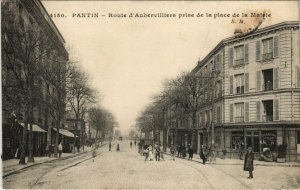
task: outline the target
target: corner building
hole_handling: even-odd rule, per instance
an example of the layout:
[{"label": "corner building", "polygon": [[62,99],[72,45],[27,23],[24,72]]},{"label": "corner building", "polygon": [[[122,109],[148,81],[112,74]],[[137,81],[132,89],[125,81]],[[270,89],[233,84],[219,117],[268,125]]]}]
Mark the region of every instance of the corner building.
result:
[{"label": "corner building", "polygon": [[[214,90],[205,90],[202,102],[207,102],[198,110],[198,148],[202,144],[214,143],[216,149],[220,154],[223,149],[227,151],[226,157],[231,158],[239,158],[240,153],[250,146],[253,148],[256,158],[259,158],[266,148],[270,149],[271,153],[276,153],[278,145],[287,144],[287,150],[286,161],[300,161],[300,81],[299,44],[299,22],[283,22],[274,25],[259,29],[251,33],[238,35],[223,40],[200,62],[192,72],[201,78],[205,73],[209,74],[214,73]],[[209,93],[213,94],[213,101],[204,101],[210,97]],[[212,130],[214,130],[214,139],[212,139]]]}]

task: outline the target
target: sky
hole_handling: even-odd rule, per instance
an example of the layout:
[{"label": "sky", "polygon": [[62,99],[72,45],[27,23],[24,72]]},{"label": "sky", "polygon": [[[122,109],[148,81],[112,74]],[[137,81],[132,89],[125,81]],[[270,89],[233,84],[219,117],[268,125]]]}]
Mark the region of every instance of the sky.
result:
[{"label": "sky", "polygon": [[[199,59],[203,59],[222,39],[232,36],[235,28],[242,26],[232,23],[232,19],[245,21],[247,28],[255,25],[254,18],[241,18],[241,13],[266,12],[271,14],[271,18],[266,18],[261,27],[285,21],[294,21],[299,20],[297,1],[268,1],[241,2],[227,1],[223,2],[213,1],[176,1],[170,2],[160,1],[42,1],[48,13],[57,16],[52,18],[57,27],[66,41],[66,45],[72,47],[73,56],[78,57],[83,68],[91,77],[91,85],[101,93],[101,105],[114,114],[124,135],[135,125],[135,120],[143,110],[151,101],[151,97],[162,90],[162,82],[167,79],[174,78],[182,72],[191,70],[196,66]],[[129,13],[163,13],[176,14],[176,18],[129,18]],[[88,18],[77,17],[83,13],[97,13],[100,17]],[[127,17],[108,17],[109,13],[121,15],[127,14]],[[238,19],[232,17],[234,13],[240,14]],[[58,18],[58,14],[65,14],[64,18]],[[211,14],[213,17],[206,17],[206,13]],[[231,17],[224,17],[229,13]],[[218,13],[217,18],[213,16]],[[178,18],[179,14],[183,16]],[[196,17],[198,13],[200,17]]]}]

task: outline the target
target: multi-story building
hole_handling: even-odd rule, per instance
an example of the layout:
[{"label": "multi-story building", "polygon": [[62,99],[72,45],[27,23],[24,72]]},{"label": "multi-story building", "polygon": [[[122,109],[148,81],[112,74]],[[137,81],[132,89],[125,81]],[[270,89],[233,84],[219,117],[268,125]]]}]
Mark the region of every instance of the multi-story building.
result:
[{"label": "multi-story building", "polygon": [[[68,54],[64,46],[65,42],[62,36],[45,9],[40,0],[3,0],[1,3],[2,14],[2,66],[2,108],[3,118],[2,122],[3,140],[3,159],[14,157],[20,147],[22,126],[25,122],[24,113],[25,111],[24,106],[27,95],[24,91],[27,87],[24,85],[27,79],[33,81],[34,91],[33,95],[36,100],[29,100],[34,103],[30,121],[33,127],[33,153],[38,155],[44,152],[45,146],[51,142],[51,128],[55,127],[56,123],[50,113],[49,106],[50,96],[56,96],[57,92],[51,82],[41,76],[41,72],[37,69],[39,63],[52,64],[53,59],[64,65],[68,59]],[[50,55],[51,59],[47,59],[41,55]],[[35,76],[30,78],[25,76]]]},{"label": "multi-story building", "polygon": [[[220,150],[226,150],[229,157],[236,157],[248,147],[252,147],[257,157],[261,155],[264,150],[269,149],[272,153],[277,151],[278,145],[286,144],[287,148],[287,154],[286,159],[290,161],[300,160],[300,82],[299,43],[299,22],[284,22],[277,24],[262,28],[247,34],[241,34],[222,40],[196,67],[192,72],[205,80],[211,79],[214,85],[213,89],[203,87],[204,92],[202,100],[203,106],[199,109],[198,120],[198,145],[205,144],[210,144]],[[203,83],[207,85],[212,83]]]}]

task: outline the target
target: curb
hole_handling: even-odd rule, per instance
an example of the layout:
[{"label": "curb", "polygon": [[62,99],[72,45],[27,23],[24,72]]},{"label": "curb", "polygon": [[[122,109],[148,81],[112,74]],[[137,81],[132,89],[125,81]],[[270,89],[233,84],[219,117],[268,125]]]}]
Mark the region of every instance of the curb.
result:
[{"label": "curb", "polygon": [[[44,162],[36,163],[28,164],[30,165],[25,165],[24,167],[14,170],[11,171],[7,173],[2,175],[2,179],[3,179],[9,176],[17,173],[28,168],[39,165],[46,163],[48,163],[59,160],[64,160],[85,154],[93,151],[93,148],[92,150],[84,152],[83,152],[76,154],[60,158],[56,158],[52,160],[48,160]],[[105,144],[102,144],[98,147],[101,147],[107,144],[108,143],[103,143]],[[3,171],[2,172],[3,174]]]},{"label": "curb", "polygon": [[[257,163],[253,165],[256,166],[266,166],[281,167],[300,167],[300,164],[287,164],[281,165],[273,164],[269,164]],[[242,165],[244,164],[235,163],[229,164],[231,163],[214,163],[206,162],[206,164],[217,165]],[[191,160],[184,159],[186,158],[184,158],[174,156],[178,159],[180,159],[189,161]],[[197,160],[192,160],[190,161],[196,162],[203,164],[202,163],[202,162]],[[171,156],[171,154],[169,153],[165,153],[167,152],[163,153],[169,156]]]}]

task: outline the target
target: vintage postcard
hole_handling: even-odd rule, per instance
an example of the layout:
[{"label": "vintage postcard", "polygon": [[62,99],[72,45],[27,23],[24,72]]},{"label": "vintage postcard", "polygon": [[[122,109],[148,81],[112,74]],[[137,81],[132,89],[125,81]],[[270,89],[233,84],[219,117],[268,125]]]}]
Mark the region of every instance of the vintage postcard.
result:
[{"label": "vintage postcard", "polygon": [[3,189],[300,189],[300,106],[299,1],[112,1],[90,0],[1,0],[1,66],[2,138],[1,143],[2,185]]}]

